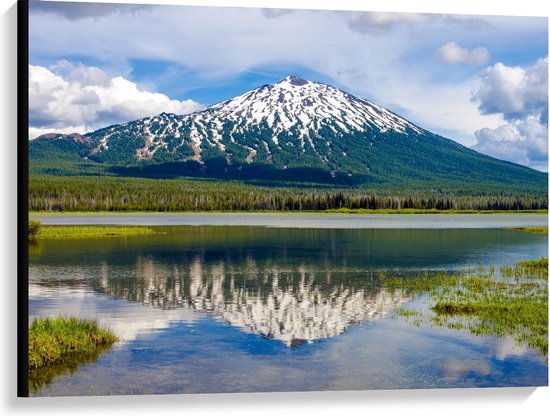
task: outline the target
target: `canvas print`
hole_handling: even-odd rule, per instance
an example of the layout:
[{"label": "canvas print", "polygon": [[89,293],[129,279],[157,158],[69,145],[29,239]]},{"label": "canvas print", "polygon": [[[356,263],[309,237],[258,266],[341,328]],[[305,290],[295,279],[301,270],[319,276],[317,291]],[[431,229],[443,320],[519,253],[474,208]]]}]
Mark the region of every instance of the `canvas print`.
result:
[{"label": "canvas print", "polygon": [[28,124],[19,139],[28,149],[28,241],[28,261],[21,275],[27,291],[28,353],[20,355],[30,396],[118,395],[541,386],[548,385],[548,19],[540,17],[471,15],[78,2],[29,1],[28,18]]}]

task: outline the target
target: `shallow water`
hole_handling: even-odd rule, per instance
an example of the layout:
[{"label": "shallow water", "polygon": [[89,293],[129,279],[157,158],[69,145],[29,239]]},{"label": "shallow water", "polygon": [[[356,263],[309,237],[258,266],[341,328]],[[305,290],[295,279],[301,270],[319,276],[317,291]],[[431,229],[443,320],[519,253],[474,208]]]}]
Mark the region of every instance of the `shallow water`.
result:
[{"label": "shallow water", "polygon": [[64,372],[33,395],[125,394],[415,388],[497,386],[531,386],[547,384],[548,363],[537,352],[508,339],[474,336],[466,332],[426,326],[417,327],[391,314],[398,306],[408,304],[423,307],[425,298],[411,298],[405,291],[388,291],[379,282],[379,273],[405,275],[421,272],[454,271],[490,264],[499,265],[548,255],[547,236],[486,227],[466,229],[334,229],[315,228],[303,229],[257,226],[184,226],[157,228],[166,234],[140,237],[62,240],[49,240],[30,248],[29,286],[30,296],[30,317],[66,314],[95,319],[114,330],[122,340],[94,363],[82,364],[74,373]]}]

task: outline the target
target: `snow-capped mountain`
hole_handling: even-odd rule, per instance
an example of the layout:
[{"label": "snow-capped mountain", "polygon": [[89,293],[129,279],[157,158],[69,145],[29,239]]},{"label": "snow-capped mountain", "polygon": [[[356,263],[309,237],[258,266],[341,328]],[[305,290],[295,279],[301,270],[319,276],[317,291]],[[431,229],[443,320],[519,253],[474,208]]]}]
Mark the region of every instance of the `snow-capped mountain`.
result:
[{"label": "snow-capped mountain", "polygon": [[277,83],[263,86],[195,113],[184,115],[162,113],[155,116],[105,128],[82,135],[44,135],[30,143],[30,158],[55,157],[55,149],[63,151],[61,158],[85,159],[116,166],[155,165],[157,170],[163,170],[162,165],[178,163],[176,173],[200,172],[204,174],[255,175],[275,177],[274,173],[293,172],[298,177],[323,173],[325,178],[350,178],[365,183],[400,183],[403,179],[421,181],[443,175],[448,179],[463,181],[465,176],[478,181],[494,178],[497,182],[510,173],[531,176],[531,170],[479,154],[453,141],[431,133],[378,105],[328,85],[290,76]]},{"label": "snow-capped mountain", "polygon": [[404,119],[375,104],[330,86],[290,76],[275,84],[266,85],[198,112],[181,116],[163,113],[156,116],[100,130],[89,135],[95,139],[97,144],[91,153],[92,159],[110,161],[109,152],[113,142],[131,139],[137,147],[126,155],[126,163],[135,160],[175,159],[194,160],[201,163],[213,157],[223,155],[229,164],[261,162],[285,166],[292,162],[293,157],[273,158],[274,154],[289,153],[293,156],[300,153],[310,158],[309,164],[338,168],[333,153],[346,157],[346,136],[361,134],[374,138],[379,134],[394,132],[398,134],[415,136],[422,133],[420,129]]},{"label": "snow-capped mountain", "polygon": [[[233,143],[237,143],[237,139],[252,128],[260,130],[270,128],[272,136],[269,140],[261,140],[261,144],[268,150],[273,147],[292,146],[296,144],[287,138],[288,131],[293,131],[295,138],[299,138],[299,150],[305,153],[307,144],[323,161],[324,157],[316,151],[316,142],[326,139],[323,128],[331,130],[333,134],[343,136],[354,131],[364,132],[369,129],[384,132],[391,130],[405,134],[409,131],[420,133],[419,129],[410,123],[381,107],[324,84],[307,81],[291,75],[274,85],[266,85],[237,97],[213,106],[206,110],[185,118],[192,123],[190,137],[197,146],[201,147],[201,133],[208,130],[211,134],[209,144],[224,147],[224,138],[225,124],[229,122],[233,125],[229,133],[229,140]],[[255,157],[251,153],[250,160]]]}]

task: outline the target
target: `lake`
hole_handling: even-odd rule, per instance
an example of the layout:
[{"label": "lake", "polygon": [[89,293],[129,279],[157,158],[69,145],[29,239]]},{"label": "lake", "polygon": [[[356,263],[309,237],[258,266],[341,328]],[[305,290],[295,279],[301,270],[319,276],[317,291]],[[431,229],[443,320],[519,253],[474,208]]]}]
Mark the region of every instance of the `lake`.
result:
[{"label": "lake", "polygon": [[428,325],[415,325],[394,313],[402,305],[424,309],[427,299],[422,295],[414,297],[402,289],[389,290],[380,283],[382,275],[408,276],[421,273],[456,272],[486,265],[498,266],[548,255],[547,234],[532,234],[503,228],[531,225],[547,225],[547,215],[407,215],[197,214],[130,214],[116,215],[72,214],[39,216],[44,223],[71,224],[148,224],[163,234],[146,236],[87,239],[46,240],[29,247],[29,317],[71,315],[93,319],[113,330],[121,339],[114,347],[98,356],[46,374],[32,387],[31,395],[78,395],[236,392],[522,386],[535,386],[548,384],[547,357],[524,345],[517,345],[512,339],[472,335],[468,331]]}]

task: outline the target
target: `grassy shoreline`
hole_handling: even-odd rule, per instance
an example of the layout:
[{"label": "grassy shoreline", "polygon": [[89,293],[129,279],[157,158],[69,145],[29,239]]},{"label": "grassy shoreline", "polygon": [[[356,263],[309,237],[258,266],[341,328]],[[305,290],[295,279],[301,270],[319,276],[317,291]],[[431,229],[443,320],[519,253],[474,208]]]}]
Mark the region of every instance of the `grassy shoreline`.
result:
[{"label": "grassy shoreline", "polygon": [[546,226],[533,226],[531,227],[510,227],[504,228],[507,230],[537,234],[547,234],[548,232],[548,227]]},{"label": "grassy shoreline", "polygon": [[380,214],[406,214],[410,215],[433,214],[443,215],[466,214],[548,214],[548,210],[460,210],[410,209],[379,209],[375,210],[363,209],[339,209],[337,210],[304,210],[300,211],[262,210],[250,210],[218,211],[214,210],[208,211],[176,211],[172,212],[150,211],[57,211],[29,211],[29,215],[49,215],[53,216],[64,215],[138,215],[158,214],[167,215],[192,214],[241,214],[243,215],[252,213],[257,214],[283,214],[287,215],[310,214],[357,214],[361,215]]}]

